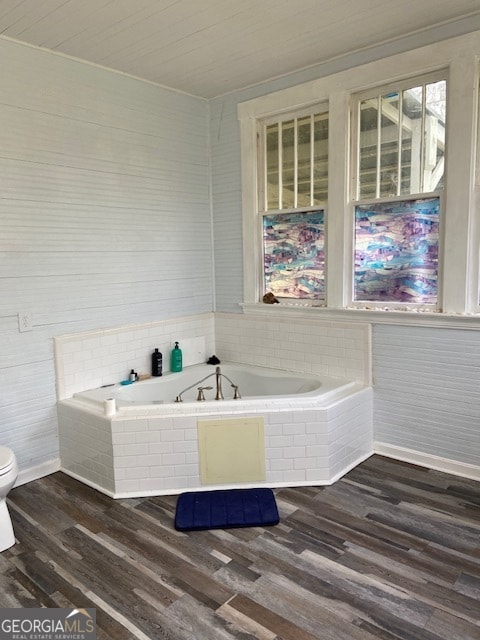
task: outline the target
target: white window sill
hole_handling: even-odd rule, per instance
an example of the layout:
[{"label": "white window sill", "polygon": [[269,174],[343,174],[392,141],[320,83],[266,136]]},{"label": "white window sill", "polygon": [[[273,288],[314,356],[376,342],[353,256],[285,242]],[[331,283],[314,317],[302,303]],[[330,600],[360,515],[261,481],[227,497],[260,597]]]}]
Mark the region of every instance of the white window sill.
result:
[{"label": "white window sill", "polygon": [[262,315],[274,318],[282,317],[286,318],[290,317],[310,319],[315,318],[327,321],[340,320],[344,322],[354,321],[360,321],[378,324],[388,324],[410,326],[418,326],[451,328],[471,330],[480,330],[480,313],[472,314],[450,314],[438,312],[416,311],[412,310],[404,311],[393,311],[365,309],[335,309],[323,307],[314,307],[301,304],[286,304],[242,303],[243,314]]}]

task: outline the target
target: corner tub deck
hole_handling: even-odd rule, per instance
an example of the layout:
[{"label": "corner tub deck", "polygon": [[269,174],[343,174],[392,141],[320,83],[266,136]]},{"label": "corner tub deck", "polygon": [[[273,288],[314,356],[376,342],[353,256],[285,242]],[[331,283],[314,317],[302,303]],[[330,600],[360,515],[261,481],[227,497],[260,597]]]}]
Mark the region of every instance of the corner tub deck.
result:
[{"label": "corner tub deck", "polygon": [[[170,494],[191,490],[208,488],[200,480],[198,423],[205,420],[218,420],[218,426],[253,417],[261,418],[264,430],[265,460],[265,479],[261,482],[248,483],[228,482],[209,486],[209,488],[227,488],[243,486],[296,486],[330,484],[373,453],[372,390],[354,381],[322,377],[234,364],[221,364],[221,371],[239,387],[243,398],[233,401],[229,382],[223,381],[224,400],[214,401],[215,377],[203,383],[214,388],[205,392],[207,401],[195,402],[196,387],[184,395],[184,403],[174,403],[174,398],[184,389],[216,369],[206,365],[196,365],[179,374],[167,374],[158,380],[152,379],[123,387],[119,385],[84,392],[58,402],[61,464],[63,471],[115,498]],[[104,401],[115,397],[116,413],[112,416],[104,415]]]}]

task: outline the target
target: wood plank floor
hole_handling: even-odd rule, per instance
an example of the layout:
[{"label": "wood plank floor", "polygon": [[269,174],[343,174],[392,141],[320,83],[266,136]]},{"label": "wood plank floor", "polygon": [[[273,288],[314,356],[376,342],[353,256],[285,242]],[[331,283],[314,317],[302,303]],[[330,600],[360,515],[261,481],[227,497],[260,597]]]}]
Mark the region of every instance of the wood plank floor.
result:
[{"label": "wood plank floor", "polygon": [[113,501],[60,472],[11,490],[9,504],[18,544],[0,555],[0,607],[96,607],[99,639],[240,640],[391,640],[480,640],[480,483],[373,456],[331,487],[288,488],[275,491],[282,522],[274,527],[179,533],[172,526],[176,500],[175,496]]}]

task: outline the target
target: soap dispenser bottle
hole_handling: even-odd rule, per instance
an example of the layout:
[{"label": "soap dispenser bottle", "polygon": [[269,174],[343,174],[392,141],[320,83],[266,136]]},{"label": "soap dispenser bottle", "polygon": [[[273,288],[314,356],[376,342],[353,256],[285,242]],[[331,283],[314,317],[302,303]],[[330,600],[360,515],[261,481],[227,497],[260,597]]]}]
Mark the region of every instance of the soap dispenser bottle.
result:
[{"label": "soap dispenser bottle", "polygon": [[182,351],[179,347],[179,343],[176,342],[171,354],[171,372],[182,372]]},{"label": "soap dispenser bottle", "polygon": [[162,376],[162,354],[157,347],[151,356],[151,370],[152,376]]}]

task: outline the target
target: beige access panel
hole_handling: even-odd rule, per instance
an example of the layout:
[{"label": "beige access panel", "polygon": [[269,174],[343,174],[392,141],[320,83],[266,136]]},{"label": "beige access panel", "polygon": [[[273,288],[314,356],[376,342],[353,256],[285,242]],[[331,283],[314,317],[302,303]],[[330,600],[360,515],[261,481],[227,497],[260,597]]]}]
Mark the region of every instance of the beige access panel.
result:
[{"label": "beige access panel", "polygon": [[198,433],[200,477],[202,485],[215,484],[223,484],[265,481],[265,455],[264,420],[262,417],[242,418],[197,421]]}]

